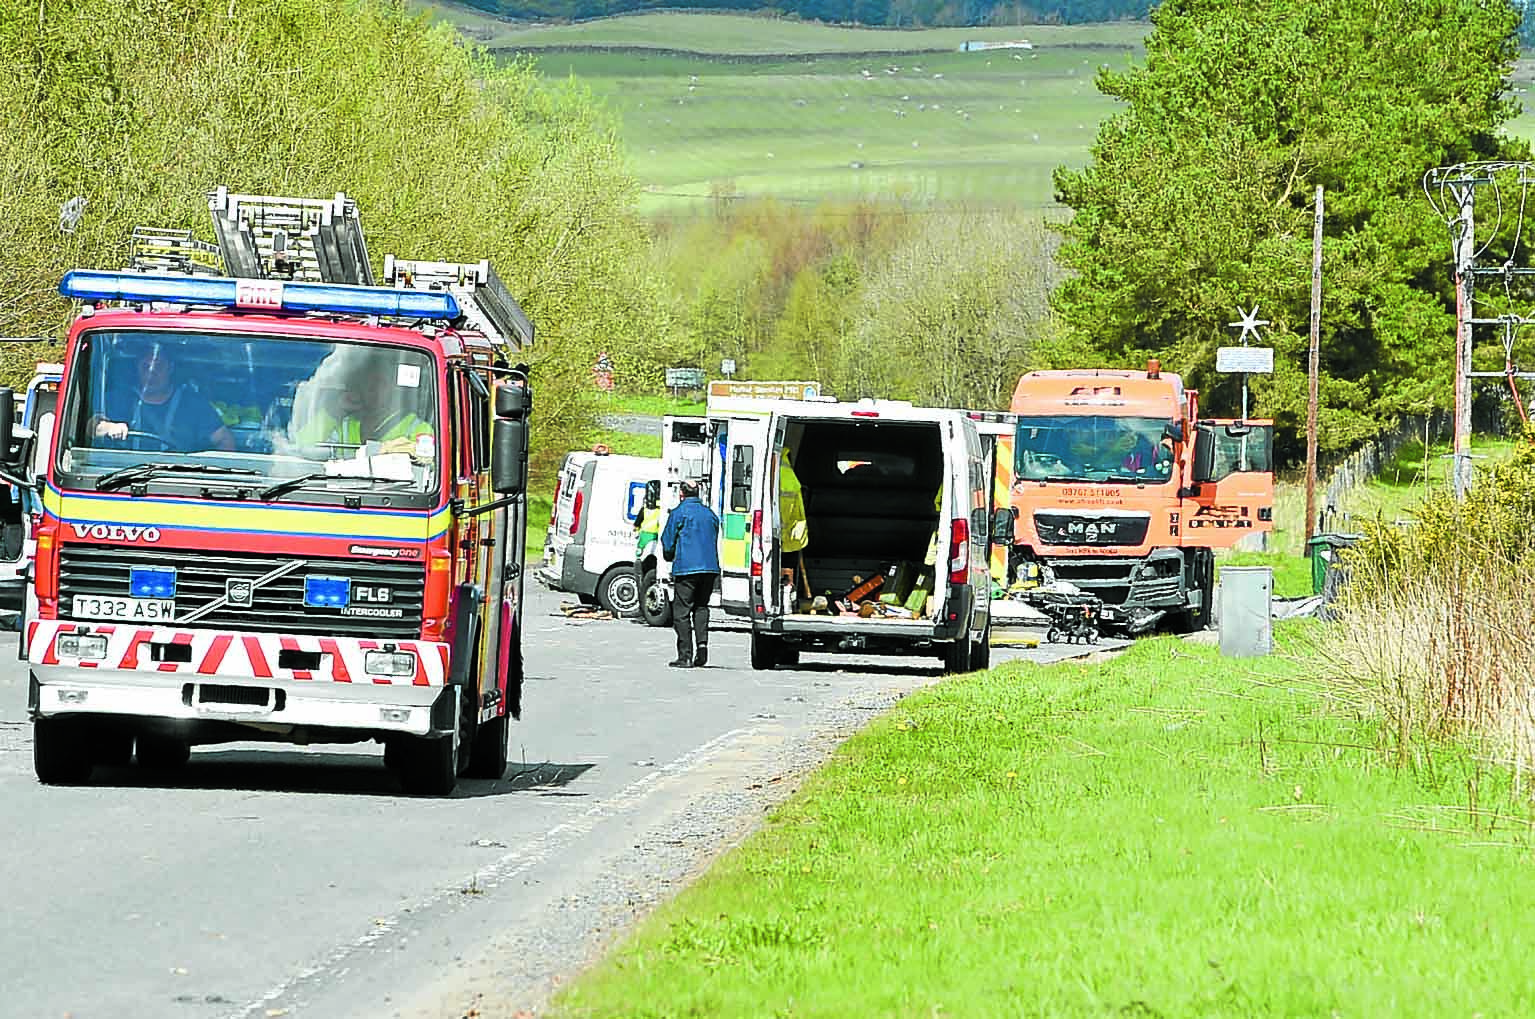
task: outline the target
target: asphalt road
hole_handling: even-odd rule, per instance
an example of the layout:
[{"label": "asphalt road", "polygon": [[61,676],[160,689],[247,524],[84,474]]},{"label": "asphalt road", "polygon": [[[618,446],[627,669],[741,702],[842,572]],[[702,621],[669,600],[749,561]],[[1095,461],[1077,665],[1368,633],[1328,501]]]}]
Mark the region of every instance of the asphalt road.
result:
[{"label": "asphalt road", "polygon": [[[375,745],[300,748],[251,744],[200,748],[185,771],[167,778],[131,769],[100,770],[87,788],[44,788],[33,779],[24,667],[15,661],[14,636],[0,638],[0,1015],[17,1017],[243,1019],[283,1016],[378,1017],[512,1016],[538,1007],[556,984],[602,951],[636,916],[700,871],[841,740],[911,690],[941,678],[936,659],[806,657],[797,671],[752,672],[745,633],[716,633],[707,670],[670,670],[671,633],[624,621],[568,621],[551,594],[534,592],[528,629],[526,711],[513,739],[518,762],[501,781],[463,782],[453,799],[417,799],[400,794]],[[1056,646],[1033,651],[995,649],[994,657],[1056,658],[1086,650]]]}]

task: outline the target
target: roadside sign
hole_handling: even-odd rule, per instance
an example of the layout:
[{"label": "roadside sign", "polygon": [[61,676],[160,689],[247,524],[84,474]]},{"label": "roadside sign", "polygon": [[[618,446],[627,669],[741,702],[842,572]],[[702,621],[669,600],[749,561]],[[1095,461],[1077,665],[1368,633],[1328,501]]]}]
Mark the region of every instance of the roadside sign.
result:
[{"label": "roadside sign", "polygon": [[735,359],[729,358],[723,358],[721,364],[721,373],[728,377],[734,375],[737,367]]},{"label": "roadside sign", "polygon": [[1273,374],[1273,348],[1250,346],[1236,346],[1234,347],[1221,347],[1217,349],[1216,367],[1219,372],[1258,374]]},{"label": "roadside sign", "polygon": [[702,389],[706,382],[706,375],[702,369],[694,368],[666,368],[665,373],[665,384],[667,388],[678,389]]},{"label": "roadside sign", "polygon": [[787,400],[809,400],[819,397],[818,383],[798,381],[713,381],[709,387],[709,397],[718,397]]}]

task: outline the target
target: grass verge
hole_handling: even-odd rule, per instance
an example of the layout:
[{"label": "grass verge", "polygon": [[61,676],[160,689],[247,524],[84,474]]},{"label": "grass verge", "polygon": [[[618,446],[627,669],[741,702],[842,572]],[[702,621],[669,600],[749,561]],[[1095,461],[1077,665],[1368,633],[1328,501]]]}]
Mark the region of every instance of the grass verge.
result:
[{"label": "grass verge", "polygon": [[[1466,754],[1444,749],[1431,773],[1387,768],[1370,725],[1330,714],[1297,659],[1222,660],[1215,649],[1166,638],[1142,641],[1113,662],[1042,667],[1018,664],[950,681],[915,696],[849,742],[751,837],[556,1000],[561,1016],[1325,1016],[1530,1014],[1535,1002],[1523,945],[1535,882],[1520,824],[1488,822],[1497,782]],[[1473,780],[1481,790],[1481,812],[1468,812],[1460,800]],[[1281,647],[1293,647],[1296,630],[1280,628]]]},{"label": "grass verge", "polygon": [[606,415],[667,416],[701,416],[705,414],[706,401],[658,395],[606,393],[601,396],[601,413]]},{"label": "grass verge", "polygon": [[1217,560],[1217,578],[1224,567],[1267,566],[1271,568],[1273,576],[1273,596],[1281,598],[1294,598],[1307,597],[1313,594],[1312,566],[1309,558],[1293,553],[1281,551],[1265,552],[1233,552],[1224,554]]}]

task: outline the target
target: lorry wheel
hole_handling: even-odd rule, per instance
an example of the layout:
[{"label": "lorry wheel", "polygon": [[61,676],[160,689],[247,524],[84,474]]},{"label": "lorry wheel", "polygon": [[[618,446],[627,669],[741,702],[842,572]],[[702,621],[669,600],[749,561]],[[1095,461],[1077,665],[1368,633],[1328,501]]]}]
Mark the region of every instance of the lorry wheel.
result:
[{"label": "lorry wheel", "polygon": [[991,622],[989,616],[983,631],[980,641],[973,645],[971,656],[971,663],[973,668],[978,671],[989,669],[990,665],[990,656]]},{"label": "lorry wheel", "polygon": [[85,782],[90,776],[93,765],[88,729],[75,719],[37,718],[33,722],[34,770],[40,782],[51,785],[71,785]]},{"label": "lorry wheel", "polygon": [[654,569],[646,569],[641,582],[639,612],[646,624],[655,627],[665,627],[671,624],[672,607],[658,583]]},{"label": "lorry wheel", "polygon": [[467,778],[498,780],[503,777],[508,763],[510,736],[510,716],[504,714],[490,722],[482,724],[475,737],[469,766],[466,773]]},{"label": "lorry wheel", "polygon": [[1061,638],[1061,634],[1058,628],[1051,626],[1048,630],[1046,636],[1046,642],[1051,643],[1055,643],[1059,642]]},{"label": "lorry wheel", "polygon": [[800,648],[786,644],[782,644],[778,651],[777,661],[778,665],[788,667],[797,667],[800,663]]},{"label": "lorry wheel", "polygon": [[138,763],[141,767],[156,770],[176,770],[187,766],[190,754],[190,746],[188,742],[170,737],[141,735],[136,740],[136,751]]},{"label": "lorry wheel", "polygon": [[632,617],[638,614],[640,602],[640,580],[632,566],[614,566],[603,575],[596,588],[596,596],[600,606],[618,617]]},{"label": "lorry wheel", "polygon": [[1182,614],[1180,630],[1187,633],[1200,632],[1210,625],[1213,610],[1214,562],[1213,552],[1206,550],[1198,550],[1196,562],[1192,571],[1193,586],[1201,595],[1201,605],[1198,609],[1190,608]]},{"label": "lorry wheel", "polygon": [[944,658],[945,664],[945,671],[954,674],[960,674],[972,671],[972,644],[967,633],[965,633],[947,647]]}]

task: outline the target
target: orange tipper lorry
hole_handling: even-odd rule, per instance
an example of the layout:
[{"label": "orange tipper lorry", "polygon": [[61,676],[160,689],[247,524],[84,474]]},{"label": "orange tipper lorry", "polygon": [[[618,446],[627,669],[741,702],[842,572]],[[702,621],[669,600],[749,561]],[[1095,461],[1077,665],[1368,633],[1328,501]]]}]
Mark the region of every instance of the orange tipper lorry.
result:
[{"label": "orange tipper lorry", "polygon": [[135,230],[131,267],[120,271],[71,270],[59,290],[82,304],[68,335],[53,450],[43,478],[33,612],[23,625],[36,775],[48,784],[83,782],[97,764],[178,767],[195,744],[253,740],[301,743],[378,741],[408,791],[448,794],[461,774],[499,778],[520,704],[527,430],[532,394],[516,352],[533,340],[533,326],[488,265],[384,259],[384,279],[376,285],[355,205],[343,195],[323,200],[237,195],[220,188],[209,196],[218,245],[198,241],[187,232]]},{"label": "orange tipper lorry", "polygon": [[1272,422],[1200,418],[1197,393],[1152,360],[1146,370],[1066,370],[1030,372],[1020,379],[996,447],[994,501],[1012,511],[998,515],[995,537],[1009,546],[1005,570],[1008,584],[1037,570],[1103,599],[1102,625],[1121,632],[1142,633],[1165,621],[1186,632],[1204,628],[1210,622],[1215,549],[1230,547],[1245,536],[1273,529]]}]

